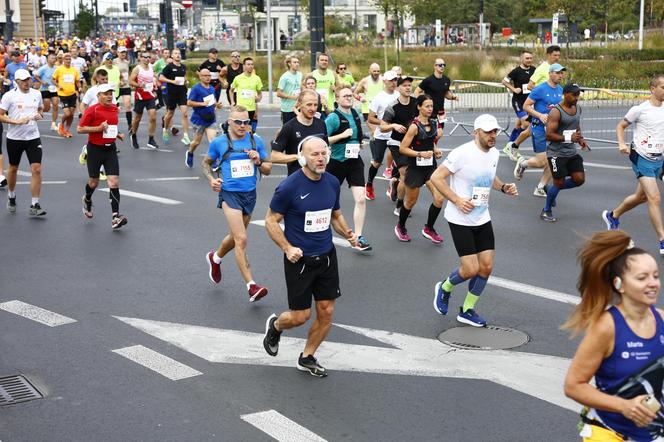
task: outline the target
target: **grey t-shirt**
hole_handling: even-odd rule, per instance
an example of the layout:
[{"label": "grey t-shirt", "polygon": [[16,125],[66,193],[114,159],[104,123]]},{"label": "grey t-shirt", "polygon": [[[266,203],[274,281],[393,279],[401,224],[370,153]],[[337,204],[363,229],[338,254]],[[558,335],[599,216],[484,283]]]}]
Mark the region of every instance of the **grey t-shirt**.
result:
[{"label": "grey t-shirt", "polygon": [[[573,115],[568,114],[559,104],[554,107],[560,112],[560,120],[558,125],[557,134],[565,136],[566,131],[571,137],[571,133],[575,132],[580,126],[581,110],[580,106],[576,105],[576,113]],[[561,142],[550,142],[547,149],[547,157],[571,157],[577,154],[577,150],[576,143],[563,141]]]}]

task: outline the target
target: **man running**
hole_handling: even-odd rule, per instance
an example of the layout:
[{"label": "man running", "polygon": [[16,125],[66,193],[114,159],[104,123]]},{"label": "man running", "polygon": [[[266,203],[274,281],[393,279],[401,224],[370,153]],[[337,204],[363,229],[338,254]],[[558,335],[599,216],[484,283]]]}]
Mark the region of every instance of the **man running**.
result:
[{"label": "man running", "polygon": [[40,92],[31,88],[31,75],[26,69],[18,69],[13,76],[17,86],[4,94],[0,102],[0,122],[8,124],[6,143],[9,166],[6,177],[8,193],[7,209],[9,213],[16,213],[16,195],[15,191],[18,169],[23,152],[25,152],[30,165],[31,171],[30,189],[32,197],[30,212],[30,216],[43,216],[47,213],[40,205],[39,200],[42,181],[41,165],[42,161],[42,146],[37,121],[43,119],[43,106]]},{"label": "man running", "polygon": [[131,93],[131,88],[129,84],[129,72],[130,64],[128,57],[127,48],[124,46],[119,46],[117,51],[118,53],[118,57],[114,59],[113,63],[118,69],[120,73],[119,86],[117,97],[119,103],[121,103],[124,110],[128,128],[131,132],[132,124]]},{"label": "man running", "polygon": [[362,120],[356,110],[352,108],[353,100],[352,89],[348,86],[344,86],[336,90],[336,101],[339,107],[329,114],[325,122],[331,150],[331,158],[325,169],[337,178],[341,185],[346,179],[354,200],[354,209],[353,213],[354,229],[358,239],[355,249],[362,252],[372,250],[371,244],[362,236],[366,212],[366,201],[364,195],[364,163],[359,154],[362,146],[363,135],[362,130]]},{"label": "man running", "polygon": [[457,96],[451,92],[450,88],[451,84],[451,80],[443,73],[446,67],[445,61],[441,58],[436,58],[434,64],[434,70],[433,74],[423,80],[418,86],[415,91],[416,97],[422,94],[429,95],[433,100],[434,106],[433,115],[441,124],[445,122],[445,99],[452,100],[458,100]]},{"label": "man running", "polygon": [[[228,121],[229,131],[213,140],[209,147],[208,153],[202,164],[204,174],[208,179],[212,190],[219,193],[218,207],[223,210],[230,232],[223,239],[217,251],[210,251],[207,255],[210,279],[216,284],[220,283],[222,278],[220,265],[225,255],[234,249],[237,265],[246,283],[250,303],[267,296],[268,290],[254,282],[246,252],[247,244],[247,229],[256,201],[256,186],[258,170],[264,175],[270,175],[272,164],[266,161],[268,156],[261,138],[248,130],[251,121],[245,108],[238,106],[231,109]],[[217,160],[221,161],[221,179],[213,175],[212,166]]]},{"label": "man running", "polygon": [[300,61],[298,57],[294,56],[289,56],[286,60],[287,71],[282,74],[279,80],[277,88],[277,96],[282,99],[280,105],[282,124],[284,124],[296,117],[294,110],[295,105],[300,92],[302,81],[302,73],[299,71],[300,67]]},{"label": "man running", "polygon": [[187,104],[193,109],[191,121],[194,136],[186,152],[185,159],[185,165],[190,168],[193,168],[194,160],[194,153],[196,149],[201,142],[204,134],[210,143],[216,136],[217,132],[214,126],[216,119],[215,110],[222,107],[221,103],[217,102],[214,86],[211,83],[211,74],[209,70],[204,68],[198,72],[200,82],[193,86],[189,93]]},{"label": "man running", "polygon": [[142,52],[140,56],[140,63],[131,72],[128,83],[131,87],[135,88],[134,97],[134,112],[136,115],[132,122],[130,129],[132,145],[136,150],[140,148],[137,137],[138,128],[142,118],[143,112],[147,110],[149,119],[147,148],[158,149],[158,146],[154,138],[156,130],[156,77],[152,68],[149,64],[150,54],[147,52]]},{"label": "man running", "polygon": [[[476,305],[492,271],[495,252],[495,243],[489,210],[489,196],[492,188],[515,197],[518,193],[516,185],[503,183],[495,174],[500,153],[494,148],[500,127],[495,117],[484,113],[474,120],[474,140],[464,144],[454,149],[432,175],[431,182],[448,200],[444,215],[449,224],[450,230],[460,261],[460,266],[452,271],[446,280],[435,284],[433,305],[437,313],[444,315],[448,313],[449,300],[455,286],[470,279],[468,292],[456,318],[458,322],[477,327],[486,327],[486,320],[477,313]],[[445,181],[450,176],[450,182]]]},{"label": "man running", "polygon": [[325,53],[319,53],[317,57],[317,69],[310,74],[316,79],[316,90],[321,97],[322,101],[327,103],[326,108],[330,111],[334,109],[334,91],[341,85],[337,76],[333,70],[329,69],[329,56]]},{"label": "man running", "polygon": [[369,68],[369,75],[361,79],[358,83],[354,91],[355,95],[355,99],[361,102],[361,112],[369,130],[370,135],[374,133],[376,126],[372,124],[368,121],[369,109],[369,105],[375,96],[379,94],[383,89],[383,83],[381,78],[380,65],[377,63],[372,63]]},{"label": "man running", "polygon": [[543,170],[540,180],[533,193],[534,196],[547,197],[546,187],[551,175],[546,156],[547,147],[545,126],[548,120],[548,114],[552,108],[562,100],[562,90],[561,84],[566,68],[557,63],[549,66],[549,80],[532,90],[523,107],[532,117],[531,129],[535,156],[528,159],[524,157],[519,158],[514,169],[514,177],[519,181],[527,168],[542,168]]},{"label": "man running", "polygon": [[503,85],[512,92],[512,96],[511,103],[516,115],[516,119],[515,126],[510,135],[509,140],[503,151],[512,161],[517,161],[520,155],[517,148],[512,147],[513,143],[521,133],[529,127],[529,115],[524,109],[524,104],[530,92],[528,85],[535,70],[535,66],[532,66],[533,56],[532,52],[525,50],[521,53],[519,66],[515,67],[502,81]]},{"label": "man running", "polygon": [[87,168],[89,177],[85,187],[85,193],[82,198],[83,214],[88,220],[93,217],[92,195],[99,183],[100,170],[102,165],[106,173],[109,190],[109,195],[112,211],[112,221],[111,226],[114,231],[127,224],[127,217],[119,213],[120,196],[119,185],[119,164],[115,143],[116,139],[124,140],[124,134],[118,132],[118,108],[113,102],[115,89],[113,85],[107,84],[102,84],[97,87],[98,102],[86,109],[78,125],[77,132],[81,134],[88,134],[87,150],[88,154]]},{"label": "man running", "polygon": [[[662,175],[664,144],[664,73],[654,74],[650,82],[651,95],[649,100],[631,108],[617,126],[616,131],[620,154],[628,154],[638,181],[636,190],[633,194],[626,197],[617,207],[610,211],[606,209],[601,215],[609,230],[618,229],[620,223],[619,218],[625,213],[643,203],[647,203],[650,220],[658,237],[660,255],[664,255],[664,227],[660,210],[660,192],[658,188],[656,179]],[[625,142],[625,131],[631,124],[635,124],[633,132],[633,140],[629,146]]]},{"label": "man running", "polygon": [[79,47],[75,45],[71,48],[70,52],[72,56],[72,66],[76,68],[79,72],[79,94],[85,93],[87,86],[86,81],[84,75],[88,70],[88,65],[85,59],[79,55]]},{"label": "man running", "polygon": [[215,101],[219,101],[222,88],[222,82],[220,78],[220,75],[225,65],[223,61],[218,59],[218,51],[215,47],[208,50],[208,59],[199,65],[198,70],[199,72],[206,68],[210,74],[210,84],[214,89]]},{"label": "man running", "polygon": [[581,109],[577,104],[581,91],[579,85],[570,83],[563,88],[563,101],[555,106],[549,113],[546,129],[546,139],[550,142],[547,149],[547,161],[553,177],[553,185],[548,187],[545,205],[540,215],[540,219],[549,222],[553,222],[557,220],[552,213],[551,208],[560,190],[569,189],[580,186],[585,182],[585,173],[583,165],[583,158],[578,154],[575,144],[579,144],[583,149],[589,148],[581,133]]},{"label": "man running", "polygon": [[257,103],[261,101],[262,97],[262,89],[263,85],[261,79],[254,71],[254,62],[252,58],[246,57],[243,61],[243,73],[235,77],[230,87],[233,95],[238,100],[231,103],[234,106],[239,105],[245,108],[249,113],[249,117],[251,120],[251,129],[255,134],[258,122]]},{"label": "man running", "polygon": [[227,99],[229,104],[236,103],[237,101],[237,95],[233,92],[231,90],[230,86],[233,82],[236,77],[243,73],[243,66],[240,60],[240,55],[238,51],[233,51],[230,56],[230,63],[223,68],[220,74],[220,77],[226,80],[227,87],[226,92]]},{"label": "man running", "polygon": [[74,136],[69,130],[73,122],[74,114],[77,104],[77,95],[79,84],[79,71],[71,65],[71,54],[65,53],[63,57],[63,64],[55,69],[52,78],[53,83],[58,87],[57,91],[59,100],[62,104],[63,110],[63,115],[62,120],[58,128],[58,134],[66,138],[70,138]]},{"label": "man running", "polygon": [[[263,344],[267,354],[277,356],[281,334],[285,330],[304,325],[310,319],[312,296],[315,302],[316,317],[309,331],[305,346],[298,359],[297,368],[317,377],[325,377],[328,371],[318,363],[314,354],[327,335],[331,327],[335,301],[340,295],[339,278],[336,250],[333,244],[331,227],[355,246],[357,238],[344,219],[339,204],[340,184],[335,177],[324,171],[330,154],[328,145],[322,139],[311,137],[304,140],[299,148],[298,161],[302,169],[281,182],[276,189],[266,216],[266,228],[271,238],[284,253],[284,268],[287,290],[289,311],[268,317]],[[284,230],[279,225],[283,220]]]},{"label": "man running", "polygon": [[336,73],[338,78],[341,85],[349,87],[351,91],[355,89],[356,82],[352,74],[348,71],[346,63],[339,63],[336,68]]},{"label": "man running", "polygon": [[52,114],[51,131],[57,131],[57,125],[59,105],[59,101],[57,91],[57,86],[52,82],[52,77],[57,67],[55,64],[56,58],[55,54],[49,53],[47,57],[47,63],[40,67],[34,75],[36,81],[41,85],[40,90],[44,106],[44,112],[48,112],[52,110]]},{"label": "man running", "polygon": [[[161,50],[161,57],[154,63],[153,68],[155,75],[158,79],[162,72],[165,66],[169,63],[170,55],[170,50],[166,48]],[[166,86],[159,81],[157,81],[157,88],[158,108],[164,107],[165,103],[165,96]]]},{"label": "man running", "polygon": [[190,142],[188,135],[188,128],[187,87],[186,68],[181,62],[180,50],[174,49],[172,52],[172,62],[165,66],[158,80],[167,84],[167,89],[166,106],[167,110],[164,119],[164,125],[162,133],[162,138],[166,143],[170,138],[170,130],[172,121],[176,108],[179,108],[181,114],[183,134],[181,140],[184,145],[188,146]]}]

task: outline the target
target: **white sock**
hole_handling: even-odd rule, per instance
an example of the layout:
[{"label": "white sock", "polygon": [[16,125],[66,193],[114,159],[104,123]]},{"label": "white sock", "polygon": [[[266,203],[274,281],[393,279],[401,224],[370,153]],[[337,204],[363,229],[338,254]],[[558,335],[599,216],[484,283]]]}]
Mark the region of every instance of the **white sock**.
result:
[{"label": "white sock", "polygon": [[220,264],[222,262],[222,258],[217,255],[217,253],[216,251],[213,255],[213,260],[215,263],[216,264]]},{"label": "white sock", "polygon": [[32,200],[31,204],[34,206],[35,204],[39,203],[39,198],[37,197],[33,197]]},{"label": "white sock", "polygon": [[15,198],[16,196],[15,191],[8,191],[8,197],[11,198]]},{"label": "white sock", "polygon": [[247,286],[247,290],[249,290],[251,285],[256,283],[254,282],[256,281],[252,280],[250,281],[246,284]]},{"label": "white sock", "polygon": [[5,178],[6,180],[6,177],[0,173],[0,182],[4,180]]}]

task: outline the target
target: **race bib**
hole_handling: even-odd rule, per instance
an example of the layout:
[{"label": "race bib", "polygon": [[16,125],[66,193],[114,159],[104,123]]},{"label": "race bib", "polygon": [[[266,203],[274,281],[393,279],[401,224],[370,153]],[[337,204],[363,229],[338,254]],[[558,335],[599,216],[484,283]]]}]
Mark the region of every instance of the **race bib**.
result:
[{"label": "race bib", "polygon": [[49,85],[48,87],[48,91],[52,93],[58,92],[57,91],[57,87],[54,85]]},{"label": "race bib", "polygon": [[209,96],[204,97],[204,101],[207,107],[208,106],[213,106],[216,102],[216,100],[214,94],[207,95]]},{"label": "race bib", "polygon": [[250,100],[254,98],[255,96],[255,91],[253,90],[244,90],[244,89],[240,91],[241,96],[243,99]]},{"label": "race bib", "polygon": [[471,200],[473,205],[477,207],[482,206],[488,206],[490,193],[490,187],[472,187],[472,193]]},{"label": "race bib", "polygon": [[329,92],[328,89],[316,89],[316,92],[321,96],[321,100],[323,101],[327,101]]},{"label": "race bib", "polygon": [[218,80],[219,78],[219,73],[217,72],[211,72],[210,75],[211,80]]},{"label": "race bib", "polygon": [[531,92],[528,88],[528,84],[527,83],[522,85],[522,94],[529,94]]},{"label": "race bib", "polygon": [[350,159],[354,159],[358,158],[360,149],[360,144],[358,143],[347,143],[345,149],[345,158]]},{"label": "race bib", "polygon": [[646,152],[650,154],[661,154],[664,150],[664,139],[655,139],[651,137],[648,137],[648,142],[646,145]]},{"label": "race bib", "polygon": [[152,83],[147,83],[143,86],[143,90],[146,92],[152,92],[154,88],[154,84]]},{"label": "race bib", "polygon": [[183,86],[185,83],[185,77],[176,77],[175,80],[174,79],[176,85],[178,85]]},{"label": "race bib", "polygon": [[75,80],[74,81],[75,77],[74,74],[64,74],[63,77],[63,82],[65,83],[69,83],[73,84]]},{"label": "race bib", "polygon": [[103,132],[103,138],[111,139],[115,139],[117,137],[118,133],[118,126],[116,125],[109,125]]},{"label": "race bib", "polygon": [[575,130],[563,130],[563,135],[565,144],[566,143],[571,143],[572,141],[572,135],[577,131]]},{"label": "race bib", "polygon": [[248,159],[243,159],[239,160],[231,160],[230,164],[231,168],[231,178],[239,178],[250,177],[254,175],[254,164],[252,160]]},{"label": "race bib", "polygon": [[325,210],[315,211],[307,211],[305,214],[305,218],[304,231],[309,233],[313,232],[317,232],[326,231],[329,227],[331,219],[332,209],[325,209]]},{"label": "race bib", "polygon": [[426,158],[420,157],[416,158],[416,165],[419,166],[433,166],[433,154],[430,158]]}]

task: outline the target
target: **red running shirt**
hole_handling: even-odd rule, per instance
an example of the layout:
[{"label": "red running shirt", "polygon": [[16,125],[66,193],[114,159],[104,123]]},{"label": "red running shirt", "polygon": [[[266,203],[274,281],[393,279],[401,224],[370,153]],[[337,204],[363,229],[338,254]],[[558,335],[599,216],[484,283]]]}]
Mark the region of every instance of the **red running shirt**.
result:
[{"label": "red running shirt", "polygon": [[84,113],[79,123],[79,126],[94,127],[101,125],[105,120],[109,126],[108,131],[88,133],[88,143],[99,145],[109,144],[115,142],[118,134],[118,107],[115,105],[103,106],[100,102],[87,108]]}]

